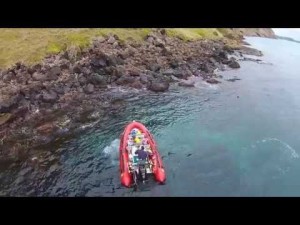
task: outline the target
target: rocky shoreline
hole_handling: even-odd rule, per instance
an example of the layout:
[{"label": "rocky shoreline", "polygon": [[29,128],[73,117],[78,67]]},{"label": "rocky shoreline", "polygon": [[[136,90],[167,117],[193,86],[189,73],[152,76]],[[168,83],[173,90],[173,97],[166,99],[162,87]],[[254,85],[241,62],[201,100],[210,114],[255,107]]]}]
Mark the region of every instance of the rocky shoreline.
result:
[{"label": "rocky shoreline", "polygon": [[[121,87],[143,91],[160,92],[168,91],[170,85],[177,84],[186,87],[193,87],[194,83],[189,77],[198,77],[211,84],[222,82],[222,78],[215,74],[216,70],[236,69],[240,67],[237,58],[241,60],[248,60],[242,54],[257,55],[262,55],[260,51],[243,46],[233,48],[228,45],[225,40],[201,40],[185,42],[177,38],[168,37],[163,29],[149,34],[143,43],[125,42],[121,41],[116,35],[105,38],[99,38],[94,41],[91,47],[83,50],[74,48],[62,53],[45,58],[42,63],[31,66],[26,66],[19,63],[9,69],[0,72],[0,164],[4,165],[28,158],[35,149],[42,145],[50,144],[54,141],[72,135],[78,131],[82,123],[97,121],[109,113],[117,113],[123,105],[122,100],[110,93],[110,89]],[[31,162],[35,163],[36,159],[31,156]],[[230,57],[235,54],[237,57]]]}]

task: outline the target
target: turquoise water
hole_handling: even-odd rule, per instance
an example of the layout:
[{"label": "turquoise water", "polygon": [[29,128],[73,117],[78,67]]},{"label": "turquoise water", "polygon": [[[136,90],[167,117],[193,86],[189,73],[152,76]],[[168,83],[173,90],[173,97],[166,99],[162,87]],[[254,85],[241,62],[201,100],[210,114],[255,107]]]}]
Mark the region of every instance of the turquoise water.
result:
[{"label": "turquoise water", "polygon": [[[92,124],[86,133],[78,139],[69,141],[60,147],[64,150],[60,160],[61,169],[59,174],[48,180],[44,186],[38,190],[38,195],[63,196],[300,196],[300,163],[299,158],[300,136],[300,44],[292,42],[259,38],[249,38],[245,40],[264,53],[263,59],[268,64],[260,64],[253,62],[241,62],[241,69],[227,71],[222,73],[225,79],[236,76],[242,79],[233,83],[224,80],[218,85],[209,85],[198,79],[195,88],[172,87],[170,92],[161,94],[146,93],[142,94],[127,93],[127,106],[116,115],[109,115],[109,121]],[[158,144],[167,172],[167,183],[163,186],[151,184],[147,189],[137,192],[120,187],[118,167],[118,152],[119,136],[123,129],[125,124],[132,120],[137,120],[143,122],[153,134]]]}]

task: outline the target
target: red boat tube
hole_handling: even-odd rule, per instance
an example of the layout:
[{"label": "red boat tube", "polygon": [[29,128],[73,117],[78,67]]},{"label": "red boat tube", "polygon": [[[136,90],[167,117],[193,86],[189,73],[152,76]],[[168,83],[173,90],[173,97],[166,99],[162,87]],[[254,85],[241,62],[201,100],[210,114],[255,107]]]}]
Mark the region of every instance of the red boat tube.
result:
[{"label": "red boat tube", "polygon": [[149,159],[151,161],[152,167],[152,173],[154,174],[155,180],[161,184],[163,184],[166,180],[166,176],[163,164],[155,142],[152,135],[151,134],[145,126],[141,123],[134,121],[133,121],[125,127],[125,129],[121,136],[119,151],[120,161],[120,174],[121,184],[125,186],[126,187],[131,187],[133,180],[132,175],[129,169],[129,154],[126,148],[129,137],[130,132],[135,128],[139,129],[144,134],[147,139],[151,149],[152,153]]}]

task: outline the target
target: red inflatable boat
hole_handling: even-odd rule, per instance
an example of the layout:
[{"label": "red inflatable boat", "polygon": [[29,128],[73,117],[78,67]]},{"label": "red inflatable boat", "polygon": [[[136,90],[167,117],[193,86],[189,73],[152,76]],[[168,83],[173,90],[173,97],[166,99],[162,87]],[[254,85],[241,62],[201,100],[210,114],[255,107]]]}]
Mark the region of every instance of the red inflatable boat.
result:
[{"label": "red inflatable boat", "polygon": [[[132,187],[133,183],[133,172],[131,168],[134,163],[134,157],[132,151],[133,148],[138,149],[143,145],[148,152],[150,152],[148,159],[150,167],[149,166],[148,172],[154,175],[155,180],[161,184],[164,184],[166,177],[164,167],[155,142],[153,137],[144,125],[138,122],[134,121],[127,125],[124,131],[121,136],[119,152],[120,158],[120,167],[121,183],[126,187]],[[135,131],[138,137],[142,138],[137,140],[131,138],[136,136]],[[137,146],[134,145],[137,144]]]}]

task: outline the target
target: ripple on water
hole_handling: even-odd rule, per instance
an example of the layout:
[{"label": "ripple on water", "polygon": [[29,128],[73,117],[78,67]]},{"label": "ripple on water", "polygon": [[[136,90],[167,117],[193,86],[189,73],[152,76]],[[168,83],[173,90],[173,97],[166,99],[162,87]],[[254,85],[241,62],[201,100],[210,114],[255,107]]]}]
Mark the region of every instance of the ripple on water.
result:
[{"label": "ripple on water", "polygon": [[260,196],[269,195],[272,193],[280,194],[287,190],[285,186],[288,183],[293,183],[299,179],[289,174],[293,174],[298,162],[299,156],[295,149],[283,141],[276,138],[265,138],[257,141],[246,148],[242,149],[240,161],[241,171],[241,176],[242,194]]}]

